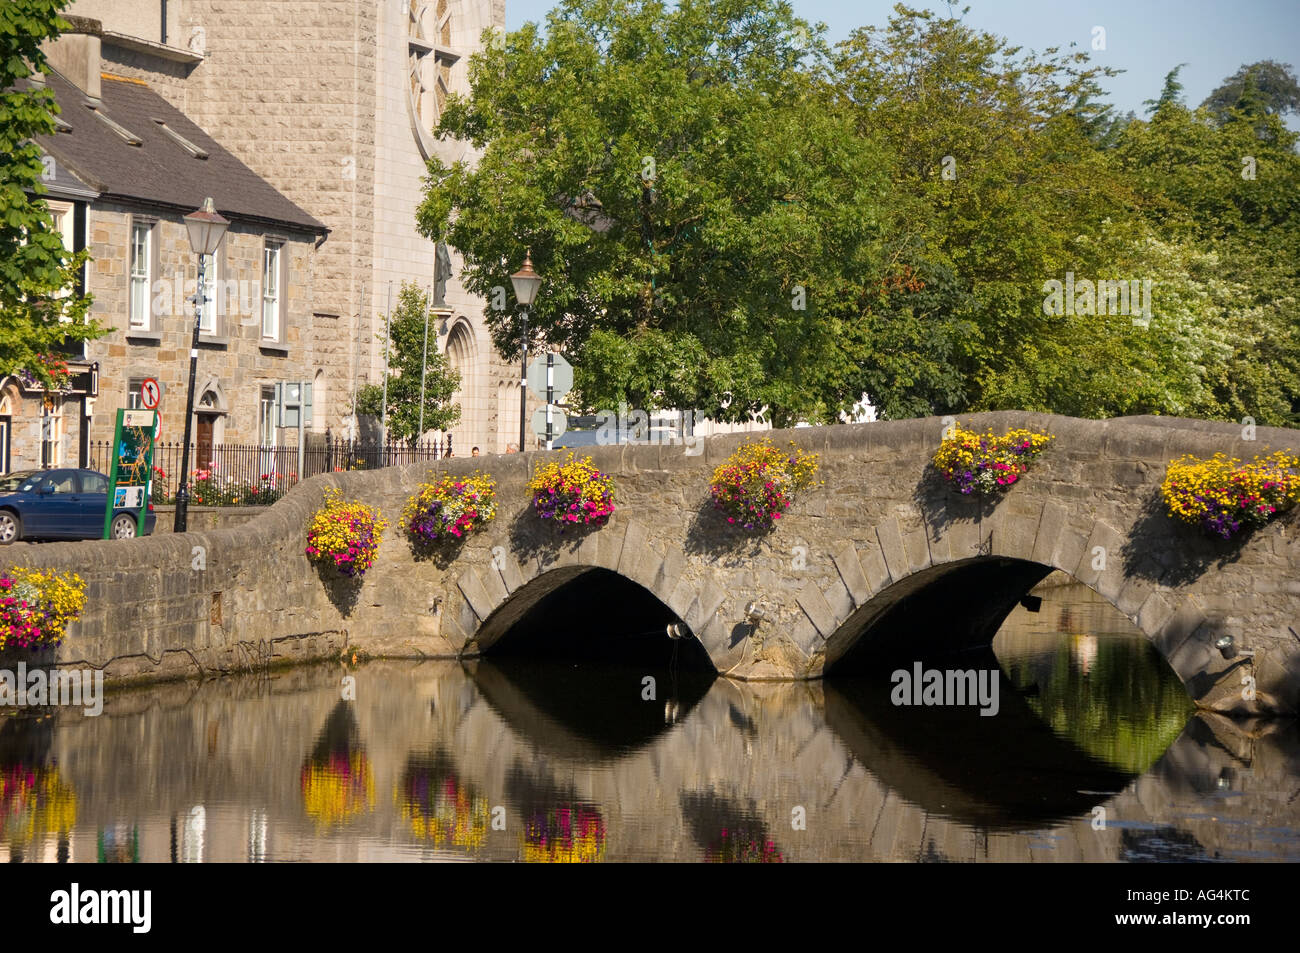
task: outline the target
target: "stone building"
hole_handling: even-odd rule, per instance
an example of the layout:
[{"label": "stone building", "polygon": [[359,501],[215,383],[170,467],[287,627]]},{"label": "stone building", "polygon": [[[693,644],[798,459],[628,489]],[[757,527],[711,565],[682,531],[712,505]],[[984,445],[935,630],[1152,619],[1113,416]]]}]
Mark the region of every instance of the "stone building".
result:
[{"label": "stone building", "polygon": [[80,21],[48,49],[51,71],[35,79],[53,92],[60,107],[57,133],[37,140],[46,154],[47,202],[70,250],[88,249],[91,256],[79,283],[93,298],[91,314],[112,331],[66,355],[73,385],[62,394],[46,394],[19,376],[0,382],[0,440],[7,468],[90,465],[92,442],[111,441],[117,409],[139,406],[142,380],[153,377],[162,385],[161,440],[182,440],[198,265],[182,218],[210,198],[231,223],[220,248],[206,267],[208,282],[200,340],[193,435],[196,467],[206,466],[214,443],[275,444],[295,441],[296,433],[277,429],[271,399],[278,381],[310,381],[324,375],[312,310],[313,250],[328,234],[324,225],[275,190],[144,81],[107,72],[101,64],[99,26],[92,21]]},{"label": "stone building", "polygon": [[[102,21],[102,55],[106,72],[143,80],[289,199],[328,227],[328,237],[311,256],[311,297],[305,331],[316,336],[313,354],[323,372],[315,398],[317,419],[348,432],[356,427],[351,404],[356,387],[383,379],[381,340],[390,299],[395,302],[403,281],[430,288],[435,284],[436,245],[415,232],[415,211],[422,197],[426,158],[437,155],[450,162],[467,155],[465,144],[436,141],[431,134],[450,91],[468,92],[468,58],[481,45],[484,28],[504,28],[504,0],[360,0],[328,3],[312,0],[75,0],[68,12]],[[519,437],[519,372],[495,354],[483,318],[484,302],[467,293],[458,279],[461,260],[453,251],[443,310],[432,316],[431,331],[461,377],[462,421],[451,433],[459,456],[474,445],[499,453]]]}]

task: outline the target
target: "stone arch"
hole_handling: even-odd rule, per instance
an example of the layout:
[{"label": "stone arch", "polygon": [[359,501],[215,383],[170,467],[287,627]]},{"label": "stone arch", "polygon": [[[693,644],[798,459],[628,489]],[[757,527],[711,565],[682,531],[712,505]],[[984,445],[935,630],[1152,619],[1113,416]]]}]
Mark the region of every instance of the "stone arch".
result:
[{"label": "stone arch", "polygon": [[687,634],[696,636],[715,667],[720,671],[727,652],[720,652],[723,626],[716,619],[727,594],[709,580],[700,586],[684,576],[685,554],[679,547],[662,552],[647,544],[648,530],[634,519],[621,526],[613,525],[589,532],[579,541],[559,547],[544,561],[534,556],[519,560],[503,547],[493,551],[492,557],[466,569],[450,583],[442,613],[441,633],[464,656],[477,655],[489,648],[544,597],[594,569],[605,569],[643,589],[665,606],[685,625]]},{"label": "stone arch", "polygon": [[825,591],[809,585],[798,596],[806,642],[814,646],[813,670],[829,675],[858,640],[882,625],[875,635],[885,639],[900,632],[899,621],[910,605],[917,610],[913,621],[922,628],[929,612],[949,613],[963,592],[979,592],[977,609],[957,631],[940,632],[936,641],[925,643],[927,649],[954,650],[989,644],[1002,622],[1025,593],[1054,569],[1093,589],[1139,629],[1181,679],[1192,698],[1201,703],[1232,667],[1212,651],[1211,627],[1192,596],[1176,601],[1172,593],[1161,591],[1148,579],[1126,573],[1120,556],[1126,537],[1103,520],[1093,520],[1085,533],[1068,507],[1060,502],[1022,499],[1004,502],[988,519],[953,523],[944,531],[914,531],[905,535],[894,518],[876,525],[874,537],[844,546],[832,556],[838,576]]}]

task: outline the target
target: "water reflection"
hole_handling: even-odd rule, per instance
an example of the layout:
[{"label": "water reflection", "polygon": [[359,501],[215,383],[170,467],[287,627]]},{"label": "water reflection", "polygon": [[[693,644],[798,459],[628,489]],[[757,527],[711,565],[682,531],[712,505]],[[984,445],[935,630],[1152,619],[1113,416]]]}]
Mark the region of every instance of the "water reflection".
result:
[{"label": "water reflection", "polygon": [[[1014,622],[996,644],[1006,670],[998,716],[980,717],[977,710],[890,706],[889,683],[737,683],[722,679],[694,688],[658,668],[547,667],[534,659],[464,667],[454,662],[374,662],[355,669],[355,701],[342,701],[338,666],[112,693],[98,719],[60,711],[53,720],[9,718],[0,723],[0,859],[190,861],[386,860],[613,861],[656,859],[731,862],[846,860],[957,861],[1300,860],[1300,735],[1294,722],[1243,723],[1187,710],[1165,683],[1132,672],[1142,662],[1090,617],[1085,595],[1050,594],[1040,615]],[[643,698],[641,678],[656,672],[656,698]],[[664,717],[669,697],[680,707],[677,719]]]}]

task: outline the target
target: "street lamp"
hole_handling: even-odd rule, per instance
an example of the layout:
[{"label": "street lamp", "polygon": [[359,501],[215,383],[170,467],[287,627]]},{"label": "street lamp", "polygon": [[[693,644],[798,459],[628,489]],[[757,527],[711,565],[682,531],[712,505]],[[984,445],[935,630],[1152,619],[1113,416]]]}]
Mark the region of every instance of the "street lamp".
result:
[{"label": "street lamp", "polygon": [[205,257],[214,255],[230,223],[215,210],[212,198],[207,197],[201,209],[184,217],[192,249],[199,257],[195,301],[195,315],[191,349],[180,480],[176,498],[174,532],[181,533],[187,530],[189,448],[191,433],[196,380],[198,349],[204,293]]},{"label": "street lamp", "polygon": [[511,279],[517,301],[523,308],[521,367],[521,409],[519,451],[524,452],[526,420],[528,319],[528,309],[533,304],[542,281],[541,277],[534,271],[529,250],[526,254],[525,261],[520,271],[511,275]]}]

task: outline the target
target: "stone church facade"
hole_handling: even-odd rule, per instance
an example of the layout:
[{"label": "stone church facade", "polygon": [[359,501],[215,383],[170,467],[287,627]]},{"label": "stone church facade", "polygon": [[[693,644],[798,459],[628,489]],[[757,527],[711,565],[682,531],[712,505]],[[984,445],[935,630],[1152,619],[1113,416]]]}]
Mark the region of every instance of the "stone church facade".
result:
[{"label": "stone church facade", "polygon": [[[390,299],[395,303],[403,281],[433,288],[437,246],[415,232],[415,211],[421,201],[426,158],[434,155],[451,162],[466,154],[466,144],[435,141],[430,133],[449,92],[468,92],[468,61],[487,28],[504,29],[504,0],[273,0],[74,0],[67,13],[101,20],[103,70],[144,81],[293,203],[324,224],[329,233],[311,254],[311,300],[305,334],[310,334],[316,370],[316,427],[356,433],[351,401],[358,386],[383,380],[381,340]],[[484,303],[459,284],[460,257],[453,250],[443,309],[431,319],[430,333],[461,376],[461,421],[451,432],[456,455],[467,455],[472,446],[500,453],[519,438],[519,371],[495,353],[483,319]]]}]

